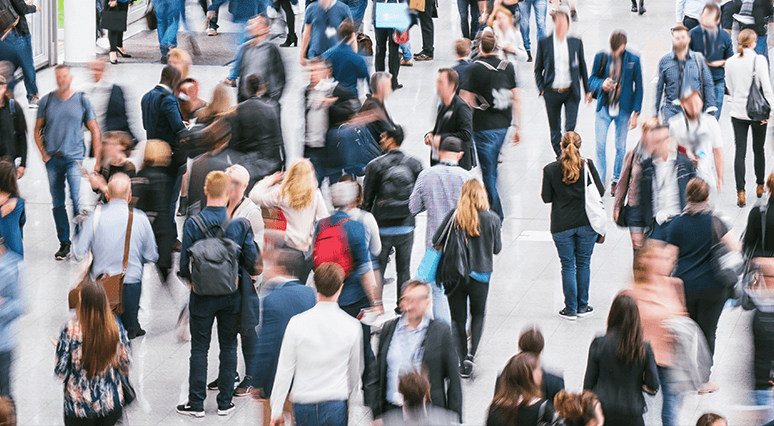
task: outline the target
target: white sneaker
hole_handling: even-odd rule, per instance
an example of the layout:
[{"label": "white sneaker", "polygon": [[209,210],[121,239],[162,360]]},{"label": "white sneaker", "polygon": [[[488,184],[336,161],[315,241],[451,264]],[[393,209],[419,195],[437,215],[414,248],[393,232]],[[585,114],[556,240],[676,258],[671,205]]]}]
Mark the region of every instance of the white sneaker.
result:
[{"label": "white sneaker", "polygon": [[208,28],[207,31],[207,35],[210,36],[216,36],[217,34],[217,30],[213,28]]}]

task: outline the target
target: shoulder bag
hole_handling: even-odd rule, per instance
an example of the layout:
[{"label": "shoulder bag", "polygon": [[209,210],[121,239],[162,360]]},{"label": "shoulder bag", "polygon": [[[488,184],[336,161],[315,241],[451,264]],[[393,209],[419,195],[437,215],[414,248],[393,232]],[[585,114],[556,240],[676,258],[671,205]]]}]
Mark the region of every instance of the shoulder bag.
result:
[{"label": "shoulder bag", "polygon": [[756,78],[755,63],[759,55],[756,55],[753,59],[753,76],[746,105],[746,111],[750,120],[755,121],[763,121],[769,118],[771,111],[771,107],[765,98],[760,84],[756,82]]},{"label": "shoulder bag", "polygon": [[607,219],[602,198],[594,182],[590,172],[588,161],[584,160],[585,167],[584,178],[585,204],[585,211],[592,229],[599,235],[596,242],[600,244],[604,242],[607,229]]},{"label": "shoulder bag", "polygon": [[[112,275],[104,274],[100,276],[95,280],[91,280],[91,275],[88,271],[79,285],[70,291],[68,295],[68,303],[70,309],[77,309],[80,299],[80,291],[82,287],[94,283],[98,283],[103,286],[110,305],[112,310],[116,315],[120,315],[123,311],[123,280],[128,264],[129,251],[133,218],[133,208],[128,207],[128,220],[127,224],[122,268],[122,272],[117,275]],[[94,213],[93,228],[96,231],[99,218],[101,214],[101,206],[98,206]]]},{"label": "shoulder bag", "polygon": [[462,283],[466,281],[471,271],[469,257],[469,250],[466,232],[456,225],[456,210],[455,213],[450,221],[449,232],[447,236],[439,262],[436,278],[436,282],[443,284],[445,293],[449,297]]},{"label": "shoulder bag", "polygon": [[[627,228],[628,226],[626,210],[627,208],[625,201],[626,199],[626,194],[622,198],[622,205],[620,209],[618,218],[616,222],[616,225],[623,228]],[[633,165],[635,154],[632,150],[628,166],[629,172],[627,184],[627,190],[631,182],[631,169]],[[617,186],[616,191],[622,189]]]},{"label": "shoulder bag", "polygon": [[[435,282],[437,277],[438,269],[442,254],[443,246],[427,247],[426,251],[420,262],[419,266],[415,275],[415,279],[427,283]],[[451,226],[456,217],[456,209],[455,212],[442,233],[444,242],[448,240],[448,237],[451,230]]]}]

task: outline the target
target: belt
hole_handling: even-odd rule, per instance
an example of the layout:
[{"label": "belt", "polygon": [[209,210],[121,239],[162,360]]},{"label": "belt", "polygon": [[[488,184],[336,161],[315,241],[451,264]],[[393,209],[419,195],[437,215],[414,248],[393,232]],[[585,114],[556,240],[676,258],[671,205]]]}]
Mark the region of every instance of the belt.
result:
[{"label": "belt", "polygon": [[561,88],[551,88],[551,90],[558,93],[562,93],[566,92],[570,90],[572,86],[567,86],[569,87]]}]

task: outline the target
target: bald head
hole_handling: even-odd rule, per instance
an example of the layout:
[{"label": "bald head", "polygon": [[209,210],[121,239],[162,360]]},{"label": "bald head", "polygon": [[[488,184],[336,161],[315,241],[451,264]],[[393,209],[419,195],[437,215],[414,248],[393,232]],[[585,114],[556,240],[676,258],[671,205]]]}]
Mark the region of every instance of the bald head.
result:
[{"label": "bald head", "polygon": [[117,173],[111,177],[108,183],[108,196],[109,200],[129,200],[131,197],[131,182],[129,176],[123,173]]}]

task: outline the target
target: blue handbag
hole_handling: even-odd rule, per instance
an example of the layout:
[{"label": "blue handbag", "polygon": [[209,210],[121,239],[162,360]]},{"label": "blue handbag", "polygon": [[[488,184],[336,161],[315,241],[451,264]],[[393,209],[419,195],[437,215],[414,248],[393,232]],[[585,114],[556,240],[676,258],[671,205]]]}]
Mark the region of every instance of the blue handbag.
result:
[{"label": "blue handbag", "polygon": [[434,248],[427,248],[415,275],[415,279],[426,283],[435,282],[437,271],[442,253]]},{"label": "blue handbag", "polygon": [[375,28],[381,28],[394,29],[400,32],[404,32],[409,29],[411,22],[408,13],[408,5],[402,2],[396,3],[377,2],[375,5]]}]

